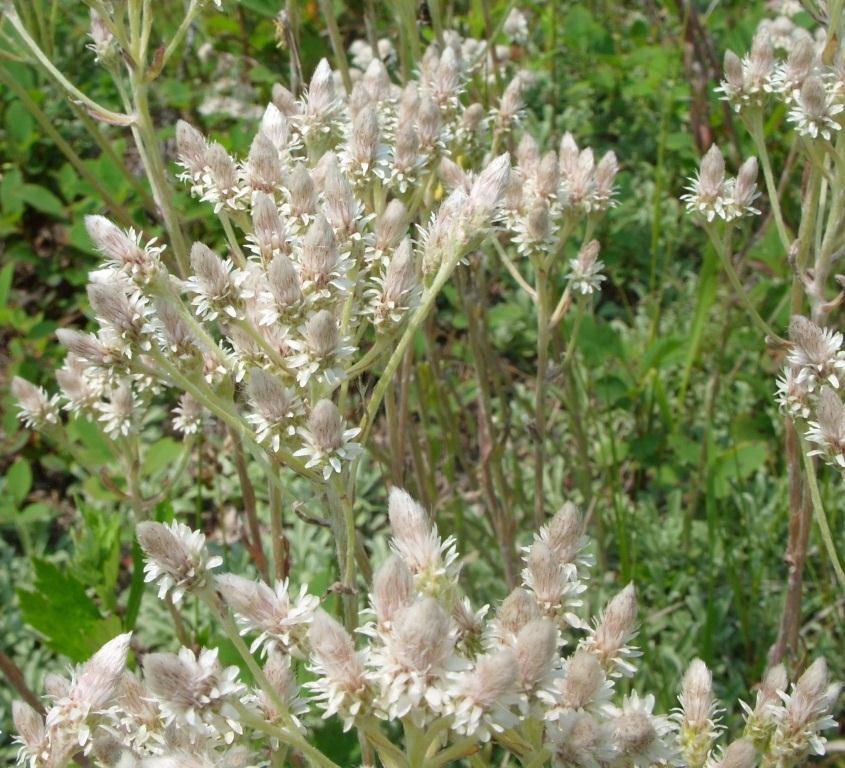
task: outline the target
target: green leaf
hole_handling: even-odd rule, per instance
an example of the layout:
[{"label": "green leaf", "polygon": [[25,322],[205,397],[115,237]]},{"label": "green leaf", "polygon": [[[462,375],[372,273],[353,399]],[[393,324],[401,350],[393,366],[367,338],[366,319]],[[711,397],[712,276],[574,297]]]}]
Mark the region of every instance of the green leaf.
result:
[{"label": "green leaf", "polygon": [[7,305],[13,277],[14,275],[15,263],[11,261],[5,265],[0,273],[0,308],[5,308]]},{"label": "green leaf", "polygon": [[732,494],[734,484],[747,478],[764,464],[768,456],[768,448],[764,443],[754,442],[739,445],[726,451],[715,457],[712,468],[715,494],[717,498],[722,498]]},{"label": "green leaf", "polygon": [[25,184],[19,189],[18,193],[22,199],[32,207],[46,214],[59,218],[65,218],[65,208],[63,203],[51,192],[45,188],[34,184]]},{"label": "green leaf", "polygon": [[152,444],[147,451],[144,460],[144,474],[150,476],[158,474],[174,464],[182,451],[182,444],[170,437],[164,437]]},{"label": "green leaf", "polygon": [[117,616],[103,618],[94,602],[86,593],[84,585],[71,574],[62,572],[57,566],[45,560],[33,558],[32,563],[35,574],[34,590],[19,589],[17,593],[23,618],[32,627],[44,636],[47,645],[54,651],[65,655],[74,661],[81,662],[87,659],[106,642],[121,632],[121,624]]},{"label": "green leaf", "polygon": [[6,489],[11,495],[19,506],[26,498],[32,486],[32,472],[28,461],[23,458],[18,458],[8,471],[5,478],[6,482]]}]

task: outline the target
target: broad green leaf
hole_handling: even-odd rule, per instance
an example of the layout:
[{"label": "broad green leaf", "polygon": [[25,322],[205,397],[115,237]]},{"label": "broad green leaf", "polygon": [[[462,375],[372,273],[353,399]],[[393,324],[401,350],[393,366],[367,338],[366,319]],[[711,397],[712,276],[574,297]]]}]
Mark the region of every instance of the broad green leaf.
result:
[{"label": "broad green leaf", "polygon": [[32,473],[28,460],[19,457],[9,469],[5,477],[6,483],[6,491],[11,494],[16,503],[19,505],[25,500],[31,488],[32,482]]},{"label": "broad green leaf", "polygon": [[45,637],[46,644],[55,651],[65,655],[77,663],[86,660],[106,642],[121,631],[121,624],[117,616],[103,617],[93,600],[87,595],[84,585],[69,573],[64,573],[55,565],[45,560],[34,558],[32,562],[35,574],[34,590],[19,589],[17,593],[23,618],[31,626]]},{"label": "broad green leaf", "polygon": [[18,193],[23,200],[32,207],[46,214],[59,218],[65,218],[65,208],[63,203],[51,192],[45,188],[34,184],[25,184],[19,189]]}]

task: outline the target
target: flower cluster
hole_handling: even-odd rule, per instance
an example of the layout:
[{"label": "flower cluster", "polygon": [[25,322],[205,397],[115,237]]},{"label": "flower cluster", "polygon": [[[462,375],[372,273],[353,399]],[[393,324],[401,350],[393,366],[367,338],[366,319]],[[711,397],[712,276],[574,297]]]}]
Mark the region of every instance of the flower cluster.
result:
[{"label": "flower cluster", "polygon": [[[825,32],[822,28],[815,38],[784,15],[773,21],[767,20],[761,23],[753,40],[750,52],[742,59],[729,49],[724,58],[724,79],[717,90],[735,111],[751,117],[765,107],[770,96],[780,100],[788,109],[787,118],[799,135],[812,140],[822,139],[829,142],[842,127],[842,114],[845,109],[845,71],[839,58],[831,64],[823,64],[823,53],[826,45]],[[777,51],[786,51],[786,58],[778,59]]]},{"label": "flower cluster", "polygon": [[[172,413],[173,430],[192,436],[212,417],[314,481],[328,480],[359,454],[359,428],[348,423],[358,402],[343,396],[354,380],[375,366],[405,328],[412,315],[442,271],[446,276],[497,224],[511,169],[508,154],[486,159],[472,148],[492,127],[480,103],[469,103],[469,81],[479,70],[483,53],[452,33],[426,51],[416,80],[398,86],[380,57],[369,57],[363,70],[353,69],[354,87],[347,93],[324,59],[300,98],[278,85],[260,119],[247,157],[239,159],[184,121],[175,126],[181,179],[216,212],[226,240],[226,253],[197,241],[182,255],[98,215],[86,217],[87,230],[104,263],[89,276],[88,299],[99,329],[93,334],[63,328],[57,335],[69,352],[57,377],[61,393],[52,396],[20,379],[13,386],[24,422],[33,428],[60,424],[59,404],[72,414],[96,421],[110,438],[119,442],[138,432],[155,399],[174,389],[179,401]],[[445,177],[443,167],[455,168],[464,181],[440,200],[430,192]],[[518,104],[496,108],[497,131],[510,131],[518,119]],[[579,279],[587,286],[597,282],[595,260]],[[466,171],[449,158],[460,155]]]},{"label": "flower cluster", "polygon": [[[487,606],[475,611],[461,594],[453,542],[443,540],[425,510],[404,491],[393,489],[388,500],[393,552],[373,576],[369,608],[361,612],[363,623],[355,634],[324,611],[305,587],[292,599],[286,582],[272,586],[229,574],[210,576],[216,559],[206,554],[201,533],[166,525],[141,537],[151,575],[168,592],[177,574],[193,573],[179,582],[186,591],[221,601],[265,656],[263,667],[248,657],[255,670],[255,689],[241,681],[237,667],[222,667],[215,649],[140,653],[140,676],[125,670],[129,635],[118,636],[66,680],[50,682],[51,703],[44,719],[24,703],[14,706],[23,765],[60,767],[81,751],[95,766],[262,765],[282,748],[303,749],[308,728],[320,722],[315,716],[340,718],[346,729],[358,728],[383,757],[404,754],[377,724],[402,722],[416,734],[404,744],[411,762],[426,754],[437,764],[472,753],[491,740],[538,765],[582,767],[684,765],[694,768],[723,765],[751,768],[757,764],[792,766],[809,754],[824,754],[822,731],[835,725],[830,715],[840,687],[830,683],[823,659],[812,664],[790,689],[782,666],[768,672],[753,707],[745,705],[747,727],[741,738],[722,749],[716,744],[723,730],[710,672],[701,660],[693,660],[683,680],[677,710],[670,715],[656,714],[654,697],[633,691],[620,698],[615,690],[618,678],[634,674],[636,598],[632,585],[622,590],[592,624],[569,615],[592,560],[584,551],[583,519],[573,504],[564,505],[526,550],[524,580],[486,621]],[[305,659],[310,681],[300,683]]]},{"label": "flower cluster", "polygon": [[776,399],[782,410],[803,425],[804,438],[814,446],[809,454],[822,456],[826,462],[841,470],[845,470],[845,408],[839,392],[845,381],[842,374],[845,369],[845,353],[842,334],[834,329],[821,327],[808,318],[795,315],[789,325],[790,345],[782,372],[777,381]]},{"label": "flower cluster", "polygon": [[758,195],[756,183],[758,172],[757,160],[753,157],[747,159],[740,168],[735,178],[726,178],[724,159],[718,147],[714,143],[703,158],[697,175],[689,180],[686,193],[680,197],[686,204],[687,211],[700,215],[709,223],[718,218],[728,222],[746,216],[760,213],[752,204]]}]

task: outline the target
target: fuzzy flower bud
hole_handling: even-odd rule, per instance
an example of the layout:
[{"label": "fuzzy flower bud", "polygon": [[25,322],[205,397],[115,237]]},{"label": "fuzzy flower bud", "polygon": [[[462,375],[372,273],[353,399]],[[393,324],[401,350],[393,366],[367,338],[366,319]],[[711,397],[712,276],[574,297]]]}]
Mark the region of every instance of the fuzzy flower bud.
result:
[{"label": "fuzzy flower bud", "polygon": [[30,428],[40,428],[47,424],[57,424],[59,420],[57,397],[48,397],[45,390],[16,375],[11,382],[11,393],[17,402],[19,412],[18,416],[25,425]]},{"label": "fuzzy flower bud", "polygon": [[289,249],[285,227],[279,214],[274,198],[267,194],[260,192],[255,195],[253,200],[252,215],[255,242],[259,253],[265,262],[269,261],[273,253],[278,252],[286,253]]},{"label": "fuzzy flower bud", "polygon": [[249,183],[253,190],[271,193],[276,191],[282,184],[283,174],[276,146],[262,131],[255,136],[251,145],[247,161],[247,171]]},{"label": "fuzzy flower bud", "polygon": [[376,239],[375,246],[377,250],[384,252],[390,251],[400,243],[407,229],[408,224],[406,207],[400,200],[396,199],[390,201],[376,222]]},{"label": "fuzzy flower bud", "polygon": [[519,678],[521,689],[528,692],[543,681],[551,670],[554,661],[557,655],[558,641],[558,631],[554,624],[547,619],[537,618],[523,625],[517,634],[514,649],[519,669]]},{"label": "fuzzy flower bud", "polygon": [[626,646],[635,633],[635,624],[637,613],[637,605],[636,592],[633,584],[629,584],[609,602],[592,636],[585,641],[585,646],[597,656],[606,670],[611,670],[615,665],[620,673],[628,675],[633,674],[634,667],[626,658],[636,654]]},{"label": "fuzzy flower bud", "polygon": [[678,742],[685,761],[692,768],[701,768],[705,763],[719,731],[714,721],[718,710],[713,695],[711,673],[701,659],[695,659],[688,668],[683,680],[682,690],[679,698],[680,710],[675,716],[679,724]]},{"label": "fuzzy flower bud", "polygon": [[392,554],[374,574],[371,595],[371,600],[380,627],[388,625],[398,611],[410,604],[413,600],[414,591],[412,575],[405,562],[399,557]]},{"label": "fuzzy flower bud", "polygon": [[328,283],[338,263],[338,254],[334,232],[327,219],[322,214],[318,214],[309,228],[303,241],[301,258],[303,279],[312,281],[318,285],[324,285]]},{"label": "fuzzy flower bud", "polygon": [[254,581],[232,574],[224,574],[216,578],[215,587],[236,616],[243,633],[258,632],[257,636],[251,647],[251,652],[259,648],[273,649],[288,653],[296,649],[305,636],[308,627],[319,604],[319,599],[312,595],[308,595],[304,586],[297,600],[291,600],[286,581],[278,582],[274,589],[263,583]]},{"label": "fuzzy flower bud", "polygon": [[573,290],[584,295],[590,295],[601,288],[601,284],[606,278],[601,273],[605,263],[597,258],[601,247],[598,240],[592,240],[580,250],[577,258],[570,260],[570,271],[569,276]]},{"label": "fuzzy flower bud", "polygon": [[223,561],[219,556],[209,557],[205,547],[205,537],[201,532],[193,531],[187,526],[175,521],[169,524],[144,521],[138,524],[136,531],[137,539],[147,558],[145,566],[145,582],[159,582],[158,596],[161,600],[170,593],[174,603],[179,603],[185,593],[202,589],[206,584],[210,570],[221,565]]},{"label": "fuzzy flower bud", "polygon": [[176,127],[176,143],[180,162],[190,177],[197,181],[207,168],[207,158],[208,144],[204,136],[195,128],[183,120],[178,120]]}]

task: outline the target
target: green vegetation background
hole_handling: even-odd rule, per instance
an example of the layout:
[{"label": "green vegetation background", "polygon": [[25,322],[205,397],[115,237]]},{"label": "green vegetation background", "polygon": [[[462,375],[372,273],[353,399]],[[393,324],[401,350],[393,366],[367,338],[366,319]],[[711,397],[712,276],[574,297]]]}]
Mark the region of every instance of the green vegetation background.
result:
[{"label": "green vegetation background", "polygon": [[[772,394],[777,366],[731,296],[702,235],[676,200],[705,146],[715,139],[736,167],[749,145],[712,93],[725,47],[744,52],[765,9],[763,2],[694,3],[701,27],[692,33],[687,4],[670,0],[525,3],[532,22],[532,45],[512,53],[538,76],[528,95],[531,131],[550,147],[568,130],[599,154],[613,148],[622,164],[616,207],[598,234],[610,276],[595,312],[580,326],[580,391],[585,392],[590,431],[580,438],[561,426],[554,495],[585,482],[593,485],[602,519],[597,601],[634,579],[642,601],[642,686],[659,693],[661,707],[672,708],[678,679],[688,662],[698,654],[713,668],[719,697],[734,701],[757,680],[776,634],[786,575],[787,498],[780,429]],[[38,691],[45,672],[84,658],[120,627],[132,554],[130,534],[114,510],[117,497],[94,476],[82,486],[72,461],[18,425],[7,384],[15,374],[49,386],[61,353],[53,335],[57,328],[86,324],[85,277],[96,261],[82,223],[84,214],[105,212],[100,193],[57,150],[55,131],[80,155],[94,179],[136,220],[148,227],[149,194],[124,129],[100,125],[108,151],[91,140],[80,111],[26,64],[3,60],[4,83],[0,84],[0,395],[3,407],[0,439],[0,646]],[[238,153],[246,152],[258,120],[201,111],[211,97],[232,95],[263,106],[274,82],[287,79],[288,53],[275,45],[277,0],[226,0],[224,13],[208,12],[189,39],[185,54],[165,71],[156,88],[155,120],[170,147],[176,118],[188,119]],[[503,271],[489,290],[489,331],[519,393],[533,375],[533,310]],[[806,651],[829,656],[834,677],[843,678],[843,609],[816,540],[811,541],[801,635]],[[105,103],[114,103],[108,80],[85,48],[89,21],[81,3],[63,1],[51,55],[70,79]],[[770,228],[747,246],[744,257],[757,278],[753,296],[784,328],[788,319],[777,304],[789,275]],[[464,335],[466,322],[448,290],[437,315],[451,377],[462,388],[461,366],[469,367]],[[481,526],[461,544],[478,560],[475,590],[486,602],[503,597]],[[304,3],[302,53],[306,72],[330,51],[315,3]],[[199,517],[232,494],[211,459],[189,502]],[[826,473],[823,491],[838,545],[844,528],[841,480]],[[78,427],[83,462],[94,468],[110,460],[94,431]],[[361,7],[335,3],[346,42],[364,36]],[[203,229],[203,210],[182,192],[179,203],[195,239],[220,237]],[[458,5],[459,30],[483,37],[484,22],[478,3]],[[12,691],[0,680],[1,754],[11,756],[9,712]],[[161,436],[146,469],[152,476],[172,459],[175,441]],[[782,115],[769,124],[775,164],[781,164]],[[390,37],[395,27],[387,4],[379,4],[380,34]],[[179,2],[161,2],[163,24],[178,24]],[[494,18],[506,15],[510,3],[492,2]],[[150,617],[161,625],[162,642],[169,637],[164,617]],[[379,510],[377,493],[363,494]]]}]

